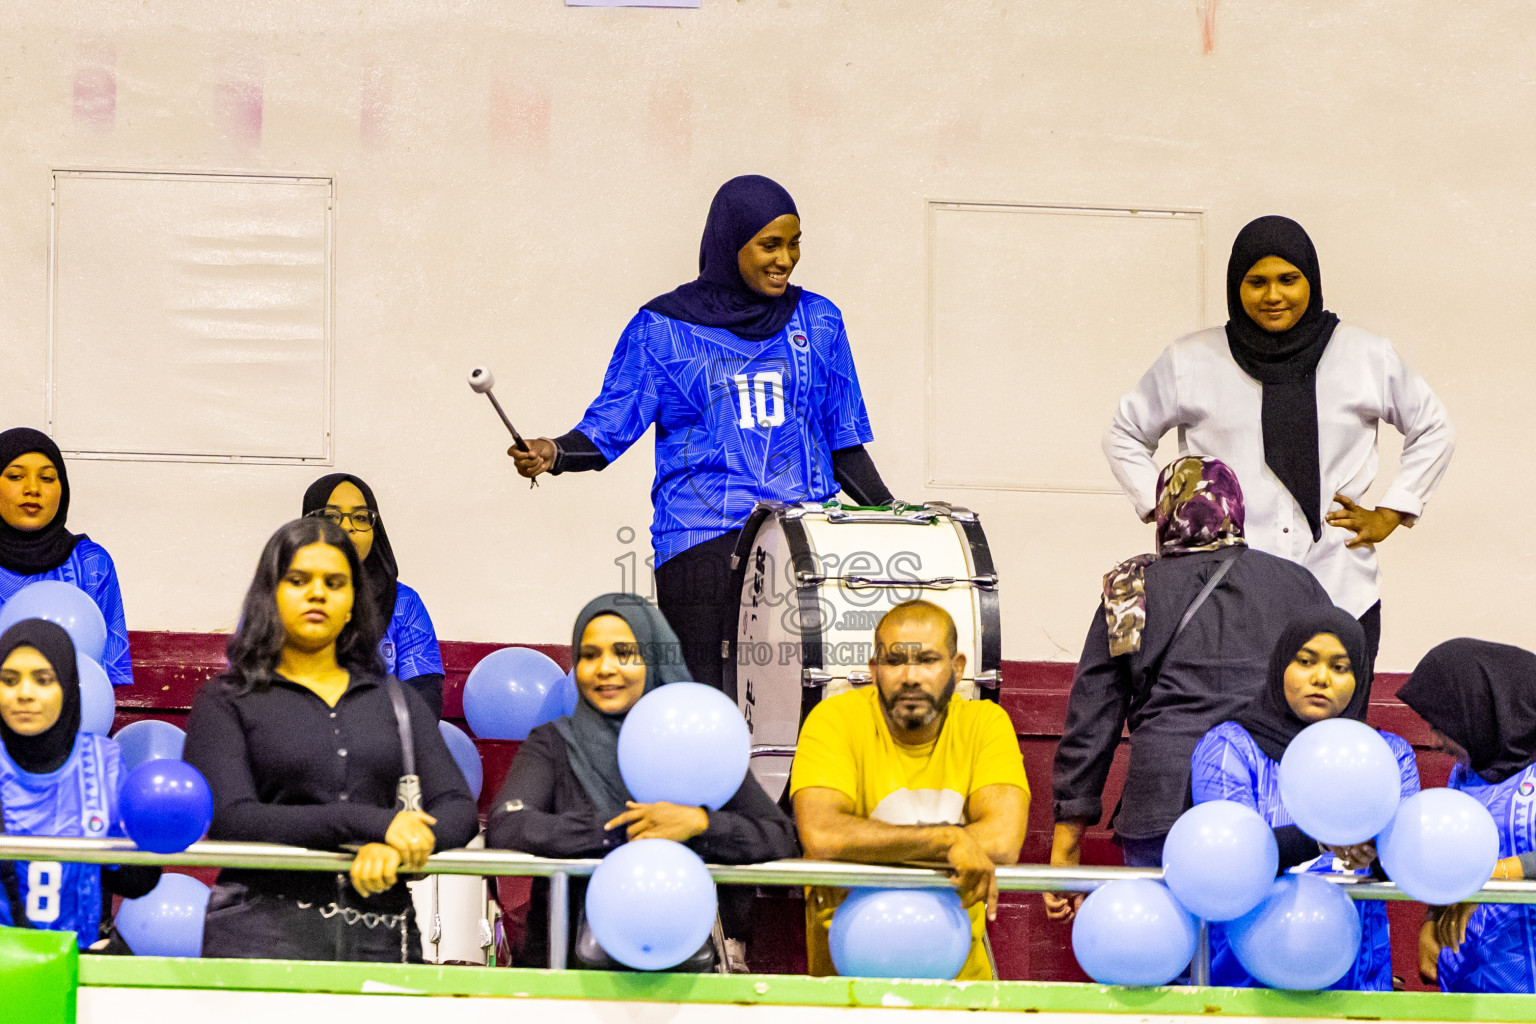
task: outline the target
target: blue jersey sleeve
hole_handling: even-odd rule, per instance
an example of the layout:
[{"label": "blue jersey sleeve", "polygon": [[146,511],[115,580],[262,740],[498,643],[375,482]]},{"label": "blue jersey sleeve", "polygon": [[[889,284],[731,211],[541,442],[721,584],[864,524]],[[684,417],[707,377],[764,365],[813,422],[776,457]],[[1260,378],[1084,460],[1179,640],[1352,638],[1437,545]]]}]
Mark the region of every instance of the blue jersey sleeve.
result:
[{"label": "blue jersey sleeve", "polygon": [[836,336],[831,347],[829,363],[827,367],[828,381],[823,407],[823,429],[830,450],[835,451],[873,441],[873,436],[846,329],[839,316]]},{"label": "blue jersey sleeve", "polygon": [[107,637],[101,663],[115,687],[133,684],[132,666],[123,604],[118,576],[112,559],[105,549],[93,544],[94,549],[83,560],[81,585],[101,610],[106,621]]},{"label": "blue jersey sleeve", "polygon": [[395,677],[404,680],[427,674],[444,674],[444,669],[438,639],[427,609],[417,593],[409,587],[398,585],[394,612],[386,636],[386,642],[393,644]]},{"label": "blue jersey sleeve", "polygon": [[1214,727],[1198,743],[1192,756],[1192,799],[1195,804],[1216,800],[1229,800],[1257,810],[1257,767],[1251,757],[1247,732],[1235,723],[1227,722]]},{"label": "blue jersey sleeve", "polygon": [[646,343],[647,325],[658,318],[641,311],[631,320],[621,336],[605,373],[601,391],[575,428],[589,438],[610,463],[619,457],[655,422],[658,411],[657,370]]},{"label": "blue jersey sleeve", "polygon": [[1420,792],[1421,786],[1415,753],[1410,744],[1400,736],[1384,731],[1379,731],[1392,750],[1399,766],[1401,783],[1401,798],[1406,799]]}]

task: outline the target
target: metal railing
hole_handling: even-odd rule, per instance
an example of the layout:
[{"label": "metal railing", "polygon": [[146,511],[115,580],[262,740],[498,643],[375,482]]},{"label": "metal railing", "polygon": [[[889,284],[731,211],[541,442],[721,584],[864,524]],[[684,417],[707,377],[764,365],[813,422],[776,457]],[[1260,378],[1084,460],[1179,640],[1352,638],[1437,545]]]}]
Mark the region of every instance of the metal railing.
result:
[{"label": "metal railing", "polygon": [[[353,859],[350,853],[318,851],[276,844],[211,841],[197,842],[181,853],[168,855],[139,850],[130,840],[17,836],[0,834],[0,860],[52,861],[277,870],[347,872]],[[550,968],[564,969],[568,944],[568,880],[591,875],[600,859],[551,859],[509,851],[459,849],[432,854],[421,874],[542,877],[550,879],[549,948]],[[946,872],[936,869],[804,860],[786,860],[754,865],[708,865],[716,883],[797,886],[805,885],[882,888],[948,888],[954,883]],[[1162,869],[1081,866],[1068,868],[1028,864],[999,867],[996,872],[999,891],[1089,892],[1113,880],[1132,878],[1162,879]],[[1339,885],[1353,899],[1412,901],[1412,897],[1392,883],[1361,876],[1330,874],[1314,876]],[[1536,905],[1536,881],[1491,881],[1463,902]],[[1207,930],[1202,922],[1199,946],[1191,972],[1194,984],[1209,984]]]}]

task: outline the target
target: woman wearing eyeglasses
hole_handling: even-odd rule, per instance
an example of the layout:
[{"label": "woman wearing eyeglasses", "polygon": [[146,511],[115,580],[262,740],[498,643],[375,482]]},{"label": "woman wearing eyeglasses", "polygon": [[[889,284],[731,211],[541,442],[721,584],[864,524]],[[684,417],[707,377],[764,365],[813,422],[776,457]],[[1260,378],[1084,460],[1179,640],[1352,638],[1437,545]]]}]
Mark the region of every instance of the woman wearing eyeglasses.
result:
[{"label": "woman wearing eyeglasses", "polygon": [[388,622],[379,650],[387,673],[414,687],[435,715],[441,719],[444,671],[437,635],[427,610],[418,593],[398,580],[398,567],[372,490],[362,479],[349,474],[336,473],[321,477],[304,492],[302,515],[326,518],[343,528],[355,547],[363,569],[362,595],[376,608],[379,620]]}]

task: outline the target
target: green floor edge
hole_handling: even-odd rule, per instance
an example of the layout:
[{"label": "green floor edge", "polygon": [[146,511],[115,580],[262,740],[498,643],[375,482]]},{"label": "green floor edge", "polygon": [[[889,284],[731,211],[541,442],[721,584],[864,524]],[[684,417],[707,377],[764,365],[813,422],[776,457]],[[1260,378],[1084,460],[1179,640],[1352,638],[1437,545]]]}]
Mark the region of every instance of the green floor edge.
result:
[{"label": "green floor edge", "polygon": [[80,958],[80,986],[103,987],[215,989],[324,993],[392,994],[739,1004],[1147,1014],[1325,1018],[1362,1020],[1536,1022],[1536,996],[1337,992],[1303,993],[1245,989],[1135,988],[1047,982],[931,982],[765,975],[638,974],[316,962],[211,960],[88,956]]}]

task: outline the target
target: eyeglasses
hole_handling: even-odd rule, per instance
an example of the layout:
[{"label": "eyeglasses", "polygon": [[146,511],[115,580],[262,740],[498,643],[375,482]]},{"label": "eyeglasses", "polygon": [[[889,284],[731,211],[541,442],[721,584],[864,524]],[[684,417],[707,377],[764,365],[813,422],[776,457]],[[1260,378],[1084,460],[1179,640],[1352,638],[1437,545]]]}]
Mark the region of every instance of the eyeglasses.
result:
[{"label": "eyeglasses", "polygon": [[310,517],[321,517],[343,526],[349,522],[356,531],[369,533],[379,520],[378,514],[370,509],[364,508],[355,510],[349,513],[331,506],[325,506],[306,514]]}]

